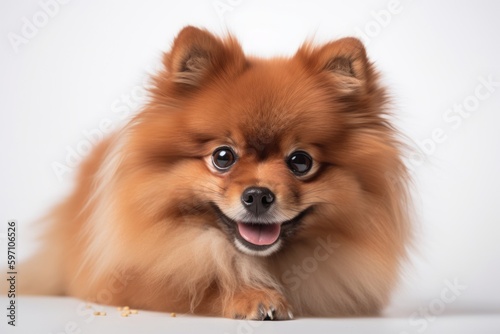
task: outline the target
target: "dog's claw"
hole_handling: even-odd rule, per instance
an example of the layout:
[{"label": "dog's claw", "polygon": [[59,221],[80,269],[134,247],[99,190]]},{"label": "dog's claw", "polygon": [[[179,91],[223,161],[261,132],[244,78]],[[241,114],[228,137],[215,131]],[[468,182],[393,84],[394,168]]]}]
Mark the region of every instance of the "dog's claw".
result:
[{"label": "dog's claw", "polygon": [[274,311],[275,311],[273,307],[271,306],[267,312],[267,317],[265,317],[271,319],[269,320],[274,320]]},{"label": "dog's claw", "polygon": [[291,311],[289,310],[285,310],[285,312],[281,312],[281,315],[278,315],[276,310],[274,306],[270,305],[266,312],[263,304],[259,304],[259,309],[258,311],[260,315],[265,314],[261,317],[258,318],[261,320],[288,320],[293,319],[293,315]]},{"label": "dog's claw", "polygon": [[266,309],[262,303],[261,302],[258,306],[258,310],[257,312],[258,316],[256,317],[261,320],[265,320],[268,314],[266,311]]},{"label": "dog's claw", "polygon": [[238,319],[259,320],[288,320],[294,317],[293,316],[290,311],[290,306],[286,301],[283,296],[276,291],[270,290],[247,290],[235,295],[232,305],[231,303],[227,309],[231,312],[227,316]]}]

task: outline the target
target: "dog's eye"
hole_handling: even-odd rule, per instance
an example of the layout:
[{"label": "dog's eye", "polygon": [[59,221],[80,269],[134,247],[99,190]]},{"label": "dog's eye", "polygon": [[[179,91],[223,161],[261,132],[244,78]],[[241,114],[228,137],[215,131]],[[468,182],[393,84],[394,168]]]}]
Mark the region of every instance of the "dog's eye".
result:
[{"label": "dog's eye", "polygon": [[305,174],[310,171],[311,168],[313,163],[312,159],[306,152],[300,151],[298,151],[291,154],[288,159],[287,162],[289,169],[295,174],[300,176]]},{"label": "dog's eye", "polygon": [[226,170],[234,164],[236,160],[236,156],[232,149],[228,147],[224,146],[225,147],[220,147],[215,150],[212,155],[212,160],[214,167],[220,171],[222,171]]}]

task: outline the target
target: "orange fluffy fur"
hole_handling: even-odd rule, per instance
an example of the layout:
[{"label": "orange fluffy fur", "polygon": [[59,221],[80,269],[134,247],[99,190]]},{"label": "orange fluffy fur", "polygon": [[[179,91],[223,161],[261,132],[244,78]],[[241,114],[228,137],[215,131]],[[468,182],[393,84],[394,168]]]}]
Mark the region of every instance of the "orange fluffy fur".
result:
[{"label": "orange fluffy fur", "polygon": [[[24,266],[33,275],[20,290],[26,293],[65,294],[97,302],[153,310],[262,320],[270,309],[274,319],[287,319],[293,316],[376,315],[387,302],[398,275],[411,233],[407,210],[407,173],[401,158],[401,143],[387,116],[387,98],[361,43],[353,38],[345,38],[319,46],[305,44],[290,58],[259,59],[246,57],[234,37],[218,38],[204,30],[186,26],[178,35],[171,50],[164,58],[165,70],[154,77],[150,102],[121,130],[99,144],[81,167],[75,191],[50,214],[52,224],[39,255]],[[213,204],[228,213],[239,205],[242,190],[256,184],[273,190],[282,216],[288,219],[309,208],[296,233],[287,238],[279,250],[267,256],[253,256],[240,251],[220,225]],[[213,149],[223,144],[232,145],[240,156],[228,172],[218,173],[209,167]],[[285,162],[286,156],[295,149],[306,150],[314,160],[311,174],[300,178],[290,172]]]}]

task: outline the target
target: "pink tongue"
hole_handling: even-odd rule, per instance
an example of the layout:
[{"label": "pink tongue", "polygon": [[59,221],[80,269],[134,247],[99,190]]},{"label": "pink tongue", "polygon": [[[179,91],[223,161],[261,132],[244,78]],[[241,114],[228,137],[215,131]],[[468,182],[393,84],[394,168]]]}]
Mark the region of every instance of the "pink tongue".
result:
[{"label": "pink tongue", "polygon": [[281,228],[280,224],[276,223],[268,224],[261,224],[241,223],[239,222],[237,223],[240,235],[247,241],[253,244],[258,245],[269,245],[275,242],[279,238]]}]

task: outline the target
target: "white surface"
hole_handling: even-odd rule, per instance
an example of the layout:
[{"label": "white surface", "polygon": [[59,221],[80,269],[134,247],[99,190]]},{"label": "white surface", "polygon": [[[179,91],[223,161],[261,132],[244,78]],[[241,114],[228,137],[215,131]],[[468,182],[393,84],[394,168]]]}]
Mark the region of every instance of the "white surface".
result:
[{"label": "white surface", "polygon": [[[367,333],[371,334],[382,333],[397,333],[402,334],[415,332],[436,333],[442,334],[447,333],[461,334],[466,333],[496,334],[500,333],[500,315],[488,314],[444,314],[428,322],[425,328],[421,331],[423,325],[412,326],[406,317],[361,318],[317,319],[310,318],[276,322],[267,321],[263,322],[225,319],[221,318],[195,317],[187,315],[177,314],[175,318],[166,313],[161,313],[141,311],[138,314],[123,318],[115,307],[105,307],[93,305],[88,309],[85,302],[69,298],[25,297],[18,300],[19,308],[18,326],[14,329],[8,328],[5,323],[0,324],[0,328],[7,328],[1,333],[47,333],[51,334],[68,333],[118,333],[122,334],[133,333],[212,333],[222,334],[297,333]],[[107,316],[93,316],[94,310],[107,312]],[[1,305],[6,304],[6,298],[0,298]]]},{"label": "white surface", "polygon": [[[178,1],[72,1],[62,6],[16,51],[8,40],[9,33],[21,34],[25,20],[32,21],[43,9],[38,0],[0,2],[0,156],[0,267],[4,266],[6,221],[13,218],[19,221],[19,259],[25,259],[35,248],[33,222],[71,188],[73,172],[57,177],[51,167],[54,162],[64,163],[69,149],[75,150],[87,140],[84,133],[94,131],[107,118],[116,129],[123,121],[121,116],[137,110],[141,100],[135,93],[140,92],[146,75],[158,66],[161,52],[167,50],[176,33],[186,24],[202,26],[216,32],[231,31],[239,38],[246,52],[263,56],[292,54],[305,38],[315,35],[318,43],[350,34],[362,37],[367,44],[369,56],[377,65],[394,98],[394,110],[400,126],[416,147],[440,127],[445,135],[432,151],[419,152],[420,162],[410,162],[416,186],[415,199],[419,221],[417,248],[389,311],[401,313],[405,318],[388,322],[406,324],[412,314],[436,302],[445,288],[445,280],[458,280],[466,289],[452,302],[445,304],[445,313],[462,314],[460,319],[453,315],[435,323],[436,327],[455,324],[459,328],[472,324],[483,327],[482,321],[466,314],[500,312],[500,208],[498,201],[500,197],[500,87],[495,87],[467,117],[448,113],[449,109],[473,97],[483,77],[500,81],[500,45],[498,41],[500,1],[400,1],[398,12],[382,20],[380,14],[390,10],[389,0],[365,1],[266,1],[262,0]],[[32,314],[31,308],[20,309],[20,322],[44,325],[45,313],[52,307],[40,305],[40,314]],[[352,320],[308,321],[303,326],[347,326],[358,322]],[[386,320],[362,320],[358,325],[368,327],[371,321],[384,326]],[[277,326],[299,326],[300,322],[286,324],[265,324],[270,331]],[[213,6],[221,3],[231,4],[223,14]],[[64,324],[47,322],[54,332],[61,331]],[[419,326],[402,327],[410,333],[417,333]],[[88,326],[99,327],[96,321]],[[221,321],[229,326],[236,323]]]}]

